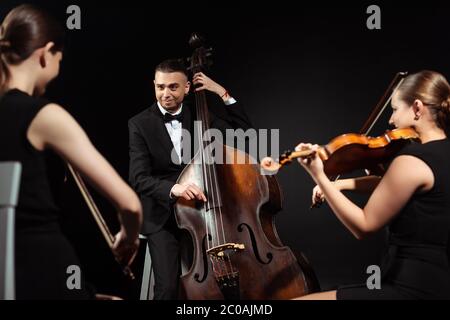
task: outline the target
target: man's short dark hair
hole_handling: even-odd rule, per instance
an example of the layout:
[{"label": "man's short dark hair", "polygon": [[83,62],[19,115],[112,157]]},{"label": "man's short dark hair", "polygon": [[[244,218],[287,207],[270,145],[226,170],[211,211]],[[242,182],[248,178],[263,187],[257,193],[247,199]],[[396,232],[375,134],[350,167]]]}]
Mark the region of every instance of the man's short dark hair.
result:
[{"label": "man's short dark hair", "polygon": [[159,71],[160,72],[167,73],[176,72],[180,72],[186,75],[187,78],[188,76],[189,78],[187,69],[182,59],[170,59],[163,61],[157,65],[155,69],[155,73]]}]

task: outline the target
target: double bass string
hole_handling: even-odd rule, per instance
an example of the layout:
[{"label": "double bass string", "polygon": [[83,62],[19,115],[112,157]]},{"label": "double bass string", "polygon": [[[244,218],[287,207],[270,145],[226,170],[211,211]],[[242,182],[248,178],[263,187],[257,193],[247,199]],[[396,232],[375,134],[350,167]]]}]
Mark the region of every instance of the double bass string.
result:
[{"label": "double bass string", "polygon": [[[212,209],[210,213],[210,218],[214,223],[214,231],[215,241],[213,241],[213,246],[217,247],[221,244],[218,224],[216,212],[217,207],[221,215],[220,203],[220,197],[215,169],[215,168],[212,156],[208,152],[206,155],[208,162],[206,165],[208,169],[210,179],[207,181],[211,184],[210,187],[212,202]],[[204,93],[200,96],[203,101],[202,108],[203,115],[203,119],[208,120],[208,114],[206,106],[206,98]],[[216,263],[219,267],[221,277],[226,273],[227,268],[223,266],[222,261],[215,256],[213,258]],[[210,132],[206,129],[207,137],[207,141],[211,141],[211,137]],[[205,124],[206,128],[209,129],[208,123],[206,121]]]},{"label": "double bass string", "polygon": [[[203,141],[201,138],[203,135],[203,127],[201,126],[199,127],[198,128],[198,136],[200,140],[200,142],[199,146],[201,146],[201,162],[203,177],[203,186],[207,194],[209,194],[209,190],[206,175],[207,177],[206,168],[204,165],[205,161],[204,162]],[[203,212],[206,232],[207,236],[209,233],[208,221],[206,215],[206,209],[204,206],[202,210]],[[198,94],[195,94],[196,104],[198,106],[199,106],[199,99]],[[200,113],[198,107],[197,109],[197,119],[201,119]],[[207,241],[207,249],[210,249],[209,241]]]},{"label": "double bass string", "polygon": [[[197,119],[203,120],[202,125],[200,129],[201,131],[198,136],[200,140],[201,151],[202,161],[203,183],[208,196],[211,194],[211,199],[214,207],[215,203],[214,192],[210,192],[211,186],[209,186],[209,181],[211,181],[211,171],[205,162],[205,148],[204,144],[203,137],[204,132],[207,132],[207,126],[205,122],[208,120],[207,115],[204,111],[206,103],[204,95],[205,94],[197,93],[195,94],[197,109]],[[218,235],[216,239],[217,226],[214,233],[212,223],[212,218],[208,213],[205,206],[202,211],[203,213],[205,222],[207,239],[207,250],[211,249],[210,243],[207,235],[211,235],[212,239],[212,247],[216,246],[215,242],[217,241]],[[212,263],[213,270],[216,274],[216,266],[215,259],[210,258]],[[219,264],[220,273],[222,273],[222,269]],[[214,223],[217,225],[217,222]]]},{"label": "double bass string", "polygon": [[[215,204],[214,208],[217,207],[220,219],[222,232],[223,240],[224,241],[220,242],[220,237],[217,233],[219,245],[227,243],[224,229],[223,220],[222,204],[220,196],[219,184],[218,183],[217,174],[215,168],[215,162],[210,162],[212,166],[212,170],[214,194],[217,198],[217,204]],[[230,275],[228,271],[229,269],[232,274],[235,271],[231,262],[230,254],[226,251],[226,256],[227,262],[225,265],[226,274],[225,275],[229,277]],[[217,217],[214,210],[215,223],[217,232],[218,234],[219,232],[217,225]],[[205,103],[204,106],[206,106],[206,98],[205,94],[203,94],[203,99],[205,99]],[[204,107],[204,111],[207,118],[207,109]],[[209,134],[208,139],[211,140],[211,136]],[[227,263],[229,268],[227,268]],[[223,265],[223,260],[222,263]]]},{"label": "double bass string", "polygon": [[[226,243],[226,238],[223,225],[223,216],[220,199],[219,186],[215,170],[215,166],[211,155],[207,154],[208,162],[209,182],[212,184],[209,189],[212,191],[211,196],[212,196],[213,212],[210,212],[213,216],[215,228],[216,244],[213,240],[213,245],[218,246],[222,244]],[[206,106],[206,97],[204,92],[198,94],[199,99],[201,103],[196,105],[201,105],[200,111],[202,114],[202,119],[208,122],[208,112]],[[229,269],[225,266],[225,274],[229,276],[228,270],[234,272],[229,253],[226,253]],[[218,224],[216,213],[216,207],[219,214],[221,225],[223,240],[223,242],[220,241],[219,229]],[[206,129],[207,137],[207,141],[211,141],[211,136],[210,132]],[[223,266],[223,261],[219,261],[220,270],[221,275],[223,275],[222,264]],[[205,129],[209,128],[208,123],[204,122]]]}]

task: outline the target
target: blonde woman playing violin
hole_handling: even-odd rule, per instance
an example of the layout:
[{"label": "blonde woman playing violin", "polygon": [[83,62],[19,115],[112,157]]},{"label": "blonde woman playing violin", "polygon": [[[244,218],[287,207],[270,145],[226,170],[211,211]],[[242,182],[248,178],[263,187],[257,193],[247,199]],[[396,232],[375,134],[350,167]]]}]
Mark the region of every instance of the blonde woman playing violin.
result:
[{"label": "blonde woman playing violin", "polygon": [[[430,71],[422,71],[407,77],[392,97],[392,115],[389,123],[398,128],[412,127],[418,132],[421,142],[408,145],[396,156],[383,177],[369,177],[331,182],[324,172],[322,160],[314,152],[310,157],[298,159],[317,184],[313,191],[313,203],[325,199],[337,217],[357,239],[361,239],[387,226],[389,231],[389,250],[382,268],[381,288],[371,290],[364,284],[341,286],[337,290],[312,294],[298,298],[301,299],[450,299],[450,275],[449,258],[447,253],[450,231],[450,143],[445,132],[449,125],[450,111],[450,87],[447,81],[441,74]],[[371,195],[364,208],[358,207],[343,194],[341,190],[370,191]],[[301,142],[295,150],[318,150],[319,146]]]}]

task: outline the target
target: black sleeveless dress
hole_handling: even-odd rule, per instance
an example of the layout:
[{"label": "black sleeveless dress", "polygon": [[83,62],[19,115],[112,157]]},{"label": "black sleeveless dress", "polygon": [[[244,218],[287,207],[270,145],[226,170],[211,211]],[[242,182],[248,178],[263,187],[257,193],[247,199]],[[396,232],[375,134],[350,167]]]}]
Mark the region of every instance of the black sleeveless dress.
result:
[{"label": "black sleeveless dress", "polygon": [[27,138],[26,134],[30,124],[40,110],[50,102],[46,100],[32,97],[21,91],[15,89],[7,92],[0,99],[0,161],[19,161],[22,165],[22,173],[18,206],[16,210],[16,228],[15,251],[16,293],[16,299],[90,299],[94,295],[91,289],[87,288],[81,276],[79,283],[75,275],[77,268],[82,269],[73,248],[61,231],[58,221],[61,214],[55,202],[48,177],[50,172],[44,153],[37,150],[32,146]]},{"label": "black sleeveless dress", "polygon": [[449,237],[450,233],[450,142],[447,138],[422,144],[414,143],[407,146],[399,155],[409,155],[419,158],[429,166],[434,175],[434,185],[428,192],[414,194],[402,210],[394,219],[389,226],[389,249],[384,262],[381,266],[382,277],[381,288],[369,290],[365,284],[340,287],[337,291],[337,299],[450,299]]}]

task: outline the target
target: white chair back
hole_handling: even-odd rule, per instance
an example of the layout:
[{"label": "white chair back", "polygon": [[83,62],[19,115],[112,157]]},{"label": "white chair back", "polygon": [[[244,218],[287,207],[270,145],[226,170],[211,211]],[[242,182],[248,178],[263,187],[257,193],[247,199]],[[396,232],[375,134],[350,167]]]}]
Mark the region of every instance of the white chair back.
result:
[{"label": "white chair back", "polygon": [[15,300],[15,275],[14,270],[15,266],[14,255],[15,223],[15,208],[17,205],[19,192],[21,172],[21,164],[17,162],[0,162],[0,300]]}]

